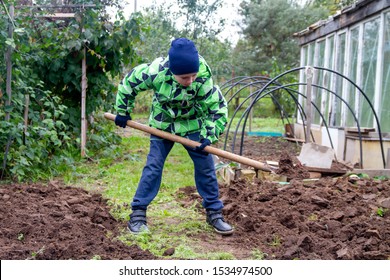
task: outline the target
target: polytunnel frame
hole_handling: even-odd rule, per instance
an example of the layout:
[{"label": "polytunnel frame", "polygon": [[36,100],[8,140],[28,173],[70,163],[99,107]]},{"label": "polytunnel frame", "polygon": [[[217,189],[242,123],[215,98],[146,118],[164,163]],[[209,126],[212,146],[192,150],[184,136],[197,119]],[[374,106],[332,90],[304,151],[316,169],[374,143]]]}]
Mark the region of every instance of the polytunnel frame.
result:
[{"label": "polytunnel frame", "polygon": [[[353,114],[353,110],[346,101],[335,93],[329,90],[322,86],[319,86],[314,84],[313,86],[317,88],[323,89],[333,93],[343,101],[343,102],[348,108],[351,112],[355,120],[357,122],[357,118],[355,114]],[[320,111],[316,105],[316,104],[312,103],[313,107],[316,109],[319,114],[325,125],[330,142],[332,148],[334,148],[332,140],[330,136],[329,130],[326,122],[323,115]],[[281,88],[285,88],[285,89],[291,86],[304,85],[306,85],[303,83],[292,83],[294,84],[289,84],[282,86],[279,87],[272,90],[273,91],[279,90]],[[300,112],[301,116],[306,116],[303,110],[301,105],[295,97],[294,95],[291,95],[292,99],[293,98],[300,109]],[[300,95],[305,98],[306,98],[306,96],[299,92],[295,90],[289,89]],[[255,101],[261,100],[259,99],[263,98],[266,95],[271,93],[273,92],[268,92],[261,96]],[[242,139],[241,137],[241,146],[240,153],[242,154],[243,137]],[[246,133],[245,132],[245,125],[243,128],[242,134]],[[236,136],[237,132],[239,126],[238,125],[235,132],[235,136]],[[241,123],[242,119],[242,117],[239,121],[239,125]],[[312,133],[311,132],[312,139],[315,140]],[[234,140],[232,145],[235,146],[235,140]],[[303,127],[304,131],[305,131],[306,127]]]},{"label": "polytunnel frame", "polygon": [[[264,76],[238,76],[229,80],[220,86],[221,90],[222,90],[225,88],[229,87],[229,85],[228,84],[233,82],[233,80],[239,80],[232,85],[231,84],[229,90],[225,93],[225,97],[227,95],[232,88],[236,86],[241,84],[243,81],[248,80],[250,79],[256,81],[254,82],[258,82],[261,79],[263,79],[270,82],[271,78]],[[248,85],[246,82],[245,85]]]},{"label": "polytunnel frame", "polygon": [[[264,94],[264,95],[259,97],[254,101],[256,102],[265,96],[270,94],[273,99],[277,103],[279,108],[283,111],[282,107],[277,100],[278,99],[274,99],[273,95],[271,95],[272,92],[281,89],[279,88],[284,88],[288,93],[290,89],[285,86],[281,85]],[[318,108],[313,102],[312,104],[313,106],[317,111],[321,117],[325,125],[327,131],[331,146],[333,149],[333,143],[331,138],[330,135],[327,124],[322,114]],[[243,116],[248,115],[250,111],[246,110],[243,114],[239,121],[239,122],[235,130],[232,146],[232,152],[234,152],[235,140],[237,135],[238,129],[242,120]],[[301,116],[306,116],[303,110],[301,105],[295,97],[294,95],[290,94],[290,95],[295,101],[295,105],[296,103],[299,108],[299,109]],[[242,131],[241,137],[240,150],[240,155],[242,155],[243,140],[243,136],[245,133],[245,126],[247,118],[246,117]],[[257,93],[255,91],[254,93],[247,97],[237,108],[233,115],[233,119],[235,115],[241,107],[242,104],[244,103],[255,94]],[[298,83],[294,83],[296,84],[289,84],[286,86],[292,86],[301,85]],[[228,135],[227,133],[225,140],[224,150],[225,148],[226,150],[226,144]],[[295,90],[291,90],[303,96],[305,96]],[[230,129],[230,125],[231,127],[232,119],[228,127],[228,132]],[[312,132],[311,134],[313,141],[314,139]],[[283,113],[282,115],[281,113],[282,117],[283,119]],[[289,120],[287,118],[288,122],[289,124]],[[241,90],[245,88],[240,89]]]},{"label": "polytunnel frame", "polygon": [[[240,76],[232,79],[227,82],[221,86],[221,90],[223,90],[229,82],[231,82],[235,79],[242,79],[237,82],[231,85],[229,89],[225,92],[224,96],[226,97],[231,90],[233,88],[238,85],[243,85],[242,81],[244,81],[250,79],[254,80],[254,81],[248,84],[249,83],[244,83],[245,87],[240,88],[237,92],[233,94],[227,102],[229,104],[237,94],[239,94],[242,89],[243,91],[246,87],[251,86],[255,86],[259,89],[263,88],[263,86],[259,87],[258,88],[257,84],[265,84],[266,82],[271,80],[271,78],[264,76]],[[278,101],[272,94],[271,96],[272,100],[276,103],[278,107],[281,112],[281,117],[283,122],[283,120],[285,115],[287,115]],[[251,98],[252,96],[256,91],[252,93],[251,94],[244,102],[246,102],[248,98]],[[287,123],[291,125],[291,124],[288,118],[287,119]],[[226,143],[225,141],[224,149],[226,149]]]},{"label": "polytunnel frame", "polygon": [[[294,95],[290,93],[290,90],[306,98],[306,96],[298,91],[286,87],[305,85],[308,83],[297,83],[285,85],[281,85],[265,93],[263,92],[272,84],[280,84],[275,81],[290,73],[306,69],[309,66],[303,66],[292,69],[278,75],[274,78],[269,80],[260,90],[256,91],[249,96],[237,107],[229,124],[225,138],[224,149],[226,149],[226,147],[229,131],[234,117],[238,111],[247,100],[256,94],[256,96],[241,116],[236,128],[233,141],[232,149],[234,149],[237,132],[243,118],[245,117],[241,136],[240,155],[242,154],[242,150],[246,123],[250,112],[257,101],[269,94],[270,94],[272,98],[271,92],[284,88],[294,100],[301,114],[302,120],[306,119],[305,112],[301,111],[302,107]],[[328,68],[313,66],[312,68],[323,71],[328,71],[346,80],[358,90],[358,92],[354,91],[356,95],[360,93],[367,102],[373,113],[379,137],[383,165],[385,168],[386,162],[384,153],[382,133],[380,126],[379,119],[371,102],[362,89],[354,82],[343,74]],[[360,164],[362,168],[363,166],[362,138],[359,120],[348,102],[335,92],[322,86],[312,84],[313,87],[325,90],[340,99],[344,103],[351,113],[357,125],[360,148]],[[316,109],[320,116],[323,124],[325,125],[331,145],[333,148],[332,140],[328,128],[327,123],[317,106],[311,101],[312,106]],[[227,92],[228,92],[239,83],[234,83]],[[231,81],[236,78],[233,79],[225,83],[222,87],[223,87]],[[252,83],[246,85],[246,87],[254,84]],[[244,87],[234,94],[234,95],[241,91]],[[305,126],[303,121],[303,128],[305,131]],[[244,79],[249,79],[253,77],[249,77]]]}]

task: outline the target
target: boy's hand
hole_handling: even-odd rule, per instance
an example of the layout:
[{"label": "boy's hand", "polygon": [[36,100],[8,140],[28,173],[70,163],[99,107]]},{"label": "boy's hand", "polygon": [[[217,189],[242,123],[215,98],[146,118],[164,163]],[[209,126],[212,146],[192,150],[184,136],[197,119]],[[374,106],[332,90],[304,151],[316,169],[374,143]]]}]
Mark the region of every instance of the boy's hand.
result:
[{"label": "boy's hand", "polygon": [[200,140],[201,145],[196,147],[195,149],[196,151],[206,155],[209,153],[205,152],[204,153],[204,148],[207,146],[211,145],[211,141],[209,139],[205,138],[201,139],[203,140]]},{"label": "boy's hand", "polygon": [[131,120],[131,116],[129,115],[122,116],[118,114],[117,116],[116,114],[115,120],[115,124],[120,127],[125,128],[128,120]]}]

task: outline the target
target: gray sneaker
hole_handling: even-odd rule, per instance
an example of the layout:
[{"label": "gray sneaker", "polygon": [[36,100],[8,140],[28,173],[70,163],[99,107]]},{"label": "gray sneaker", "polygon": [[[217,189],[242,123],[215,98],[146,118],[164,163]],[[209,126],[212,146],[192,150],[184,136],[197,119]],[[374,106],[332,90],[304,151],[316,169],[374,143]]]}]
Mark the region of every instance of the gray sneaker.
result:
[{"label": "gray sneaker", "polygon": [[230,235],[232,234],[234,230],[233,230],[232,226],[225,222],[223,218],[222,212],[221,210],[217,211],[209,211],[211,210],[207,211],[207,220],[206,218],[207,223],[213,226],[214,230],[218,233],[222,235]]},{"label": "gray sneaker", "polygon": [[147,232],[149,231],[147,226],[146,211],[147,210],[134,210],[133,213],[130,214],[130,219],[127,225],[128,229],[131,233],[136,234],[143,232]]}]

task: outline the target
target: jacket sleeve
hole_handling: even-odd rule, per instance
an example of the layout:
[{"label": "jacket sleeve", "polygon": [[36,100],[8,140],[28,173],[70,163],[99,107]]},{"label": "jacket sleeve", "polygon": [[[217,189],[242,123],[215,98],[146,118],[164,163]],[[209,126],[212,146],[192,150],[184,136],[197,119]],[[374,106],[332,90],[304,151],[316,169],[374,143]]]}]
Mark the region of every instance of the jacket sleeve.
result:
[{"label": "jacket sleeve", "polygon": [[116,100],[115,109],[119,115],[128,115],[133,111],[135,98],[139,92],[154,88],[151,78],[149,74],[149,64],[141,64],[134,68],[125,76],[121,82],[118,87],[118,91],[116,96]]},{"label": "jacket sleeve", "polygon": [[218,86],[214,85],[211,77],[204,82],[199,91],[199,97],[202,98],[198,101],[201,106],[204,113],[204,118],[201,129],[200,137],[209,139],[213,143],[217,142],[219,137],[224,131],[227,123],[228,111],[227,107],[227,103],[220,90]]}]

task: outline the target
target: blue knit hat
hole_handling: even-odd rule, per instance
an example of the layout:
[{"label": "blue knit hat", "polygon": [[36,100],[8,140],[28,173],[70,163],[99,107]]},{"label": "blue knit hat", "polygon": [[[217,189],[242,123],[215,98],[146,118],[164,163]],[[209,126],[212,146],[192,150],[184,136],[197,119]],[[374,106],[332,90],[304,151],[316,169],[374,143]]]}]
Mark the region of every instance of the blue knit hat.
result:
[{"label": "blue knit hat", "polygon": [[172,41],[170,50],[169,51],[169,67],[172,73],[176,75],[179,75],[193,73],[197,73],[199,70],[199,55],[194,43],[190,40],[186,38],[179,38]]}]

